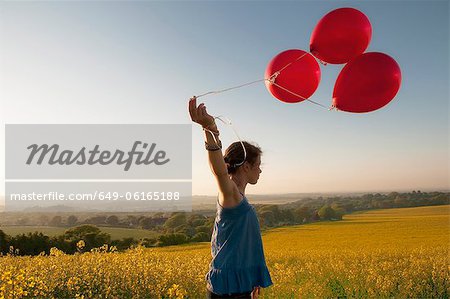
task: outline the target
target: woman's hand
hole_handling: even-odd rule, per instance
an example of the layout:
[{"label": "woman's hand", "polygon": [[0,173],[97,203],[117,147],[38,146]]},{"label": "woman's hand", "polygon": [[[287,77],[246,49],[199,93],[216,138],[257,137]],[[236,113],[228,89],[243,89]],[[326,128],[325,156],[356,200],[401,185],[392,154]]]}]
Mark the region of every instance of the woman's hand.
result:
[{"label": "woman's hand", "polygon": [[203,127],[208,127],[215,123],[215,121],[214,117],[208,114],[206,110],[206,106],[202,103],[197,107],[196,101],[196,97],[195,96],[190,99],[189,104],[189,111],[192,121],[193,121],[199,124]]},{"label": "woman's hand", "polygon": [[260,287],[258,286],[259,287],[254,287],[252,292],[251,295],[251,299],[257,299],[260,294]]}]

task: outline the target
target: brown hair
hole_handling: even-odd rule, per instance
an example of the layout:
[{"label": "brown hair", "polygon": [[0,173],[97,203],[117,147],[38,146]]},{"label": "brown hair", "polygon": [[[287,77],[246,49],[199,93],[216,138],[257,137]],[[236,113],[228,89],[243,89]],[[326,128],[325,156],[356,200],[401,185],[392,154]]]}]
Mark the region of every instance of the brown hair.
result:
[{"label": "brown hair", "polygon": [[240,141],[231,144],[226,150],[224,155],[224,159],[227,166],[228,173],[232,174],[236,173],[238,168],[246,161],[253,165],[256,161],[258,157],[262,154],[262,150],[257,146],[249,143],[245,141],[242,142],[244,145],[246,153],[245,161],[243,161],[245,156],[243,147]]}]

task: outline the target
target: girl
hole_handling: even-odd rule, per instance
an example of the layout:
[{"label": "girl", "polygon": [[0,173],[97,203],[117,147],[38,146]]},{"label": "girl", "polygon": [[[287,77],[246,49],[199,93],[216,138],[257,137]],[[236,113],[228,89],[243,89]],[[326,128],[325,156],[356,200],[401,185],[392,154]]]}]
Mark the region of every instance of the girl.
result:
[{"label": "girl", "polygon": [[205,132],[205,147],[208,151],[209,162],[211,170],[217,181],[219,192],[215,222],[211,240],[212,259],[206,277],[208,298],[258,298],[261,287],[267,287],[273,284],[265,261],[259,224],[255,209],[248,201],[245,195],[246,184],[257,184],[261,171],[260,167],[261,161],[261,149],[247,142],[235,142],[226,149],[224,157],[221,151],[222,147],[214,117],[208,114],[203,102],[197,107],[195,96],[189,100],[189,111],[192,120],[202,126]]}]

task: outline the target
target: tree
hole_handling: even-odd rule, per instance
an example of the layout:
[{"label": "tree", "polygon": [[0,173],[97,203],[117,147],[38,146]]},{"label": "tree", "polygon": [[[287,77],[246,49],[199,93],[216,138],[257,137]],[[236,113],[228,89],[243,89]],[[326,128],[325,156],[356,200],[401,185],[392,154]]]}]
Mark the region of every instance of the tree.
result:
[{"label": "tree", "polygon": [[207,233],[201,232],[196,234],[192,237],[192,241],[197,242],[205,242],[210,241],[210,237]]},{"label": "tree", "polygon": [[172,229],[180,226],[186,224],[186,217],[185,213],[174,213],[171,217],[167,219],[164,225],[167,228],[172,228]]},{"label": "tree", "polygon": [[22,234],[18,235],[12,238],[10,242],[10,245],[19,250],[19,255],[36,255],[43,251],[49,252],[50,246],[50,241],[49,237],[44,235],[40,232],[35,232],[26,234],[28,235]]},{"label": "tree", "polygon": [[187,235],[189,237],[193,237],[196,233],[196,229],[193,227],[186,224],[187,225],[182,225],[175,228],[174,227],[174,232],[177,233],[181,233]]},{"label": "tree", "polygon": [[260,215],[260,219],[262,223],[261,224],[265,226],[274,226],[275,222],[275,217],[273,212],[269,210],[264,210],[258,215]]},{"label": "tree", "polygon": [[285,224],[290,224],[294,222],[295,222],[295,220],[294,213],[289,209],[282,209],[284,210],[280,210],[281,222]]},{"label": "tree", "polygon": [[127,249],[134,245],[138,244],[138,241],[136,240],[132,237],[126,237],[128,238],[123,238],[120,240],[113,240],[111,244],[112,246],[116,246],[118,250],[122,250]]},{"label": "tree", "polygon": [[350,212],[350,213],[354,211],[355,207],[353,203],[351,202],[346,202],[348,203],[344,203],[342,206],[342,207],[346,212]]},{"label": "tree", "polygon": [[394,199],[394,203],[395,207],[401,207],[406,206],[407,203],[406,198],[405,200],[402,196],[398,196]]},{"label": "tree", "polygon": [[69,226],[73,226],[77,223],[78,219],[76,216],[72,215],[70,215],[67,219],[67,223]]},{"label": "tree", "polygon": [[87,219],[85,222],[91,224],[98,224],[96,225],[105,224],[106,222],[106,216],[102,215],[98,215]]},{"label": "tree", "polygon": [[330,206],[326,205],[319,209],[318,213],[319,217],[323,220],[330,220],[334,218],[335,218],[335,212]]},{"label": "tree", "polygon": [[186,235],[178,233],[174,233],[172,234],[168,234],[159,236],[158,238],[158,242],[160,246],[176,245],[185,243],[188,241],[188,237]]},{"label": "tree", "polygon": [[194,227],[195,227],[204,225],[207,219],[203,216],[202,215],[194,214],[189,217],[187,223]]},{"label": "tree", "polygon": [[115,215],[111,215],[106,218],[106,223],[113,226],[118,224],[119,222],[119,218]]},{"label": "tree", "polygon": [[281,217],[281,214],[278,205],[266,205],[260,208],[262,209],[259,210],[261,213],[265,211],[270,211],[272,212],[274,217],[274,221],[278,221]]},{"label": "tree", "polygon": [[135,226],[139,224],[139,221],[137,217],[133,215],[127,215],[127,219],[126,220],[129,226]]},{"label": "tree", "polygon": [[212,233],[213,228],[212,225],[205,225],[201,226],[195,227],[196,233],[204,232],[205,233],[209,235],[209,237]]},{"label": "tree", "polygon": [[342,206],[336,202],[334,202],[331,206],[331,207],[334,211],[334,219],[341,220],[345,212],[344,208],[340,207]]},{"label": "tree", "polygon": [[320,217],[317,210],[315,211],[314,211],[311,217],[312,221],[316,221],[320,220]]},{"label": "tree", "polygon": [[49,217],[46,215],[41,215],[38,220],[38,224],[42,226],[44,226],[48,225],[49,221]]},{"label": "tree", "polygon": [[158,239],[156,238],[145,238],[141,240],[140,244],[146,247],[152,247],[156,246],[156,244],[158,241]]},{"label": "tree", "polygon": [[194,227],[196,227],[204,225],[206,221],[206,219],[196,219],[192,221],[191,224]]},{"label": "tree", "polygon": [[60,216],[54,216],[49,223],[50,226],[61,226],[62,221],[62,217]]},{"label": "tree", "polygon": [[145,217],[140,217],[139,222],[139,226],[144,229],[148,229],[152,227],[152,219],[151,217],[147,217],[143,216]]},{"label": "tree", "polygon": [[89,250],[95,247],[101,246],[105,244],[109,244],[111,239],[110,235],[101,231],[98,227],[91,225],[82,225],[70,229],[65,232],[63,236],[66,242],[70,243],[70,248],[74,250],[77,242],[81,240],[85,240],[85,250]]},{"label": "tree", "polygon": [[297,208],[294,212],[294,214],[296,221],[301,222],[306,222],[310,217],[310,211],[308,207],[299,207],[301,208]]},{"label": "tree", "polygon": [[388,194],[388,197],[392,199],[398,198],[396,197],[400,194],[397,192],[392,192]]},{"label": "tree", "polygon": [[7,253],[9,249],[9,245],[10,237],[1,230],[0,231],[0,253],[6,254]]},{"label": "tree", "polygon": [[16,221],[17,225],[24,225],[28,224],[29,220],[27,217],[23,217],[21,218]]}]

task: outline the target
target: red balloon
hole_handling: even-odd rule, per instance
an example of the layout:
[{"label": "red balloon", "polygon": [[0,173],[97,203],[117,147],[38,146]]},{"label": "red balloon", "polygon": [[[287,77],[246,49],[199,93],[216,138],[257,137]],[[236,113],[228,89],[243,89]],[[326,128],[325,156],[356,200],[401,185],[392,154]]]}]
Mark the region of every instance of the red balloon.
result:
[{"label": "red balloon", "polygon": [[321,74],[319,65],[314,57],[310,54],[302,50],[292,49],[283,52],[274,57],[267,66],[265,73],[265,78],[270,79],[276,72],[280,71],[273,83],[265,81],[266,87],[273,96],[281,101],[288,103],[295,103],[300,102],[310,97],[316,90],[320,81]]},{"label": "red balloon", "polygon": [[339,110],[358,113],[368,112],[376,110],[388,104],[396,96],[401,84],[401,71],[399,66],[395,60],[386,54],[377,52],[368,52],[357,57],[346,65],[339,74],[334,87],[333,96],[333,106]]},{"label": "red balloon", "polygon": [[335,64],[340,64],[348,62],[353,58],[363,53],[367,48],[370,42],[372,34],[372,30],[370,22],[366,15],[354,8],[339,8],[328,13],[319,21],[311,35],[310,44],[310,52],[319,59],[328,63]]}]

